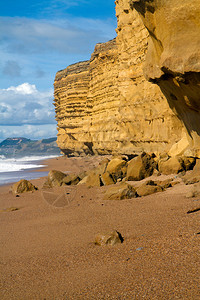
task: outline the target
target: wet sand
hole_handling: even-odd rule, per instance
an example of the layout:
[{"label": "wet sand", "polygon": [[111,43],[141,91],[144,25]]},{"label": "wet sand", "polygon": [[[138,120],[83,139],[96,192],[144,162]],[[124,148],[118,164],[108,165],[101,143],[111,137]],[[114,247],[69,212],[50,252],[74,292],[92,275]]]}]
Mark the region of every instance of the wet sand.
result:
[{"label": "wet sand", "polygon": [[[186,193],[193,187],[180,183],[164,192],[140,198],[119,201],[109,200],[103,200],[103,194],[107,187],[95,188],[88,188],[84,186],[63,187],[51,190],[41,190],[45,178],[30,181],[39,187],[39,191],[22,194],[19,198],[9,192],[10,186],[0,186],[0,226],[1,230],[0,241],[0,266],[1,270],[0,291],[0,299],[45,299],[49,300],[76,299],[200,299],[200,226],[200,212],[187,214],[187,211],[200,205],[200,198],[185,198]],[[45,170],[55,169],[63,171],[77,172],[89,169],[96,165],[102,158],[98,157],[76,158],[67,158],[62,157],[46,161],[47,166]],[[124,238],[124,243],[119,245],[101,247],[94,245],[95,234],[111,231],[113,229],[119,231]],[[12,207],[19,208],[15,211],[8,211]]]}]

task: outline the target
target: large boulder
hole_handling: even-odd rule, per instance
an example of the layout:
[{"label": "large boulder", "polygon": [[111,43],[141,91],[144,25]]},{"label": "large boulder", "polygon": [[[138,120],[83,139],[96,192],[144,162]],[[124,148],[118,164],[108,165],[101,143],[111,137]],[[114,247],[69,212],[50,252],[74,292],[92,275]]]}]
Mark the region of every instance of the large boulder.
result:
[{"label": "large boulder", "polygon": [[51,170],[48,175],[48,179],[47,180],[49,184],[50,187],[58,186],[62,186],[63,182],[63,180],[67,175],[64,173],[60,171],[55,170]]},{"label": "large boulder", "polygon": [[75,174],[69,174],[65,177],[64,177],[62,181],[62,185],[76,185],[81,181],[79,180],[83,179],[86,175],[85,171],[84,173],[78,174],[79,175]]},{"label": "large boulder", "polygon": [[[104,183],[102,182],[105,182],[105,186],[109,178],[106,179],[106,176],[108,175],[103,176],[104,180],[102,181],[101,179],[102,175],[103,174],[105,173],[107,166],[110,160],[107,158],[106,158],[102,160],[97,167],[89,171],[81,178],[80,179],[79,185],[84,184],[85,184],[89,187],[93,187],[96,186],[98,187],[104,185]],[[112,183],[114,183],[113,180]]]},{"label": "large boulder", "polygon": [[167,175],[173,174],[177,174],[185,170],[184,165],[184,163],[181,157],[175,157],[177,156],[173,157],[172,157],[167,160],[160,160],[158,163],[158,169],[160,172],[161,173]]},{"label": "large boulder", "polygon": [[161,186],[157,185],[157,183],[151,180],[149,181],[148,181],[139,186],[136,190],[138,195],[142,197],[143,196],[145,196],[159,192],[162,192],[163,190]]},{"label": "large boulder", "polygon": [[110,160],[107,158],[105,158],[101,161],[100,162],[96,169],[95,169],[97,173],[102,174],[106,171],[107,165],[109,164]]},{"label": "large boulder", "polygon": [[188,185],[188,184],[192,184],[200,182],[200,160],[199,158],[196,162],[196,164],[193,170],[186,173],[186,174],[183,178],[184,183]]},{"label": "large boulder", "polygon": [[113,158],[108,164],[106,170],[111,176],[116,183],[118,179],[121,179],[125,177],[127,169],[127,163],[124,159],[120,158]]},{"label": "large boulder", "polygon": [[143,154],[132,159],[128,164],[127,171],[126,180],[133,181],[138,181],[148,177],[152,175],[155,167],[156,165],[154,158],[154,157],[155,156],[144,153]]},{"label": "large boulder", "polygon": [[100,175],[98,171],[94,169],[94,170],[89,171],[85,177],[77,184],[79,185],[84,184],[89,187],[99,187],[103,185],[100,179]]},{"label": "large boulder", "polygon": [[113,178],[109,172],[106,172],[102,174],[100,178],[101,178],[101,183],[102,181],[103,185],[111,185],[115,183],[115,180],[114,182]]},{"label": "large boulder", "polygon": [[134,187],[126,183],[120,183],[122,184],[118,184],[111,187],[105,192],[104,197],[105,200],[119,200],[135,198],[138,196]]},{"label": "large boulder", "polygon": [[13,194],[17,194],[27,192],[34,191],[38,189],[36,186],[35,186],[29,181],[23,179],[13,185],[12,188],[12,190]]},{"label": "large boulder", "polygon": [[115,230],[109,233],[104,234],[100,234],[96,235],[95,240],[95,244],[99,246],[108,245],[114,246],[115,244],[119,243],[123,243],[124,240],[122,236],[118,231]]}]

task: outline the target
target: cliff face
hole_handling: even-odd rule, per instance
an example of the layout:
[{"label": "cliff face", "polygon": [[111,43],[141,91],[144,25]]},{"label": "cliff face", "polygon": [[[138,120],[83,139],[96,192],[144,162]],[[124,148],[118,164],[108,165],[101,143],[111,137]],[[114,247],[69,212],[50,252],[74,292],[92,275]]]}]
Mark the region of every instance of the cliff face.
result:
[{"label": "cliff face", "polygon": [[[58,145],[65,154],[96,153],[101,154],[129,154],[152,151],[157,152],[169,151],[173,154],[180,154],[191,146],[190,140],[195,138],[188,135],[188,130],[184,116],[187,120],[187,111],[171,103],[177,103],[178,96],[186,78],[182,76],[178,83],[173,81],[177,75],[177,71],[173,70],[176,75],[172,75],[172,70],[166,72],[169,68],[163,68],[161,56],[164,47],[160,40],[165,37],[164,29],[169,27],[163,25],[156,31],[156,24],[162,21],[161,9],[157,4],[161,2],[161,6],[172,1],[141,1],[117,0],[116,5],[116,13],[118,21],[117,38],[104,44],[97,44],[91,57],[90,61],[78,63],[68,67],[64,70],[57,73],[55,80],[55,96],[56,118],[58,122]],[[199,88],[197,75],[196,78],[193,73],[191,78],[186,79],[190,81],[188,93],[196,96]],[[146,58],[149,35],[153,38]],[[196,107],[190,108],[193,117],[198,113]],[[194,106],[194,100],[191,100],[189,105]],[[173,52],[170,59],[176,59]],[[191,119],[195,124],[197,118]],[[145,78],[142,72],[145,68]],[[192,74],[188,71],[188,77]],[[167,48],[168,39],[165,43]]]},{"label": "cliff face", "polygon": [[180,1],[176,0],[153,0],[149,1],[139,0],[135,1],[131,0],[130,5],[138,11],[149,33],[150,38],[144,71],[145,75],[148,80],[157,84],[165,96],[171,108],[182,121],[186,130],[187,135],[184,141],[183,140],[178,144],[179,151],[186,154],[200,157],[200,6],[198,0],[191,1],[185,0]]}]

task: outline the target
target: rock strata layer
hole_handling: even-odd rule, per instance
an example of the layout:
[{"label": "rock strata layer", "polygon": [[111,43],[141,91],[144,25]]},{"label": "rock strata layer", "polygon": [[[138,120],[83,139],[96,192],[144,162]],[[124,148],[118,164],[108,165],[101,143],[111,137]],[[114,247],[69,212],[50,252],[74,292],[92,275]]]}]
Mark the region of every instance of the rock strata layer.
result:
[{"label": "rock strata layer", "polygon": [[169,105],[184,125],[186,135],[173,150],[176,152],[185,152],[187,155],[200,157],[200,5],[198,0],[191,1],[185,0],[181,1],[175,0],[153,0],[149,1],[139,0],[130,0],[130,6],[138,11],[144,24],[148,31],[149,35],[149,42],[148,51],[146,59],[144,71],[145,75],[148,80],[157,84],[168,101]]},{"label": "rock strata layer", "polygon": [[[172,17],[175,9],[172,5],[172,1],[142,1],[116,0],[116,12],[118,23],[116,39],[103,44],[97,44],[90,60],[72,65],[57,73],[54,84],[55,90],[55,101],[56,119],[58,123],[58,137],[57,142],[62,152],[68,155],[93,154],[139,154],[143,152],[161,152],[166,151],[173,155],[185,154],[198,156],[199,130],[200,130],[198,97],[199,93],[198,57],[197,46],[199,39],[197,35],[198,20],[195,15],[193,21],[191,14],[189,22],[196,22],[195,33],[191,37],[194,41],[191,47],[187,44],[191,51],[190,55],[181,54],[181,45],[176,53],[177,48],[181,39],[180,27],[189,8],[188,1],[183,1],[186,12],[180,9],[181,16],[178,12],[174,21]],[[189,35],[191,30],[190,26],[184,34]],[[175,7],[179,8],[183,4],[175,3]],[[151,42],[147,55],[148,42],[149,38]],[[199,6],[195,0],[191,6]],[[175,29],[175,25],[176,19],[179,26]],[[168,21],[167,16],[168,10],[170,12]],[[145,69],[145,77],[142,70]]]}]

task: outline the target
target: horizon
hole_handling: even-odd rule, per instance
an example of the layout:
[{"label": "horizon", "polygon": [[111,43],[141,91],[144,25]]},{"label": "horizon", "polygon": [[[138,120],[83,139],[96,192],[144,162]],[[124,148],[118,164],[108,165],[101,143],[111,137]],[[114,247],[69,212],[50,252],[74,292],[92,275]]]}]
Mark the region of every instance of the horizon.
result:
[{"label": "horizon", "polygon": [[57,72],[76,62],[90,59],[92,53],[96,44],[108,41],[116,36],[115,30],[116,26],[115,8],[114,1],[106,1],[76,0],[72,1],[60,0],[41,1],[35,0],[30,0],[28,4],[23,0],[19,0],[16,4],[11,0],[0,3],[1,16],[0,17],[0,24],[4,29],[0,34],[1,45],[0,50],[1,59],[0,66],[1,79],[0,84],[0,141],[4,140],[9,137],[16,137],[21,136],[32,139],[42,139],[51,136],[56,136],[57,132],[53,102],[53,84],[56,72]]},{"label": "horizon", "polygon": [[5,141],[10,139],[11,140],[24,139],[28,140],[33,141],[45,140],[52,139],[56,138],[57,140],[57,136],[50,136],[45,138],[39,139],[33,139],[21,136],[15,136],[13,137],[8,137],[4,139],[0,139],[0,144]]}]

